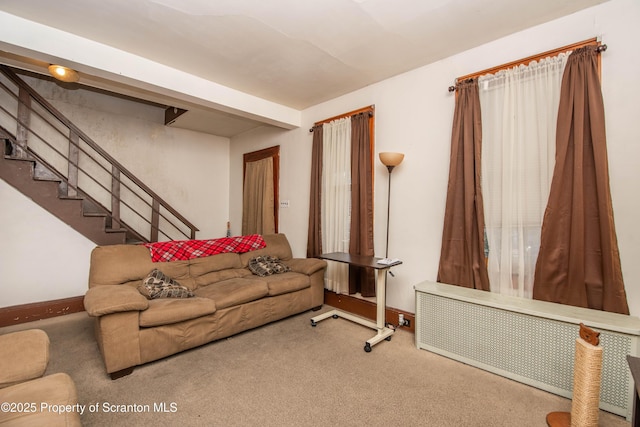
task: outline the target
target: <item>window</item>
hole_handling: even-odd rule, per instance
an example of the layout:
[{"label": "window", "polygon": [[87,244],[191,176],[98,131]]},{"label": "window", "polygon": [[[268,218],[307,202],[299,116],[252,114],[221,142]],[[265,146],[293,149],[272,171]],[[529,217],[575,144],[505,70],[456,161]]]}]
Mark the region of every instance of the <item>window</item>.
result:
[{"label": "window", "polygon": [[485,225],[485,253],[491,291],[509,295],[531,298],[533,293],[533,282],[540,241],[542,221],[548,198],[555,162],[556,125],[563,72],[570,52],[583,45],[597,43],[594,39],[460,78],[461,79],[477,78],[482,122],[482,150],[481,179]]},{"label": "window", "polygon": [[[309,227],[308,256],[316,256],[320,253],[343,252],[360,255],[373,256],[373,107],[371,106],[315,123],[313,149],[310,218]],[[374,272],[332,263],[327,270],[325,281],[326,288],[337,293],[348,294],[360,293],[364,296],[375,296]]]}]

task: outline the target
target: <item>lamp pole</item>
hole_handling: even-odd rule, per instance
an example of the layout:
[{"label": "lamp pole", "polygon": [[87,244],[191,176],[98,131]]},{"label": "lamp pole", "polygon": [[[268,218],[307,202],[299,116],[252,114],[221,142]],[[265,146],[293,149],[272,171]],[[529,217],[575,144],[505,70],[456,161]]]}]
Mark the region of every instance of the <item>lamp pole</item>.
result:
[{"label": "lamp pole", "polygon": [[387,166],[388,170],[388,196],[387,203],[388,201],[387,212],[386,237],[385,254],[385,258],[388,258],[389,253],[388,248],[389,250],[389,240],[390,218],[390,206],[391,184],[391,174],[394,166]]},{"label": "lamp pole", "polygon": [[388,178],[387,219],[386,239],[385,258],[388,258],[389,254],[389,239],[390,217],[390,208],[391,186],[391,175],[394,168],[401,163],[405,155],[401,153],[381,152],[379,155],[381,162],[387,167],[388,173]]}]

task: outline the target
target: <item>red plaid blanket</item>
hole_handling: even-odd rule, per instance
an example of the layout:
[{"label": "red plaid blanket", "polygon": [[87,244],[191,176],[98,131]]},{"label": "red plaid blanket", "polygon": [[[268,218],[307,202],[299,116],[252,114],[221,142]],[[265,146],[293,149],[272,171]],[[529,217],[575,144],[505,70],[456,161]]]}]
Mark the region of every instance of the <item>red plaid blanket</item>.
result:
[{"label": "red plaid blanket", "polygon": [[151,256],[153,262],[166,262],[178,260],[186,260],[201,257],[205,257],[217,254],[230,252],[239,253],[243,253],[263,248],[267,245],[262,236],[257,234],[252,235],[229,237],[207,240],[193,240],[173,241],[146,243],[142,244],[150,250]]}]

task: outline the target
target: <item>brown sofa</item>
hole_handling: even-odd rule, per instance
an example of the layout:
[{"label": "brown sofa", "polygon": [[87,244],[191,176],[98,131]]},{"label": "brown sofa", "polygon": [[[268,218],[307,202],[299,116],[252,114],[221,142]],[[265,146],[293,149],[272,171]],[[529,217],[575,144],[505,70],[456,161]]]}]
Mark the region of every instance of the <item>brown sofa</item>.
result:
[{"label": "brown sofa", "polygon": [[[121,245],[99,246],[92,250],[89,277],[89,288],[84,299],[85,310],[96,319],[96,337],[106,368],[112,379],[131,373],[134,367],[155,360],[308,310],[321,308],[324,298],[324,275],[327,262],[313,258],[293,258],[289,242],[284,234],[263,235],[267,247],[246,253],[224,253],[195,259],[166,262],[152,262],[149,249],[141,245]],[[191,298],[168,298],[148,299],[137,288],[153,269],[157,269],[194,293]],[[250,260],[262,255],[277,256],[291,271],[262,277],[251,272],[248,267]]]},{"label": "brown sofa", "polygon": [[0,336],[0,402],[2,406],[0,413],[0,425],[25,426],[81,426],[80,413],[84,411],[83,406],[78,404],[76,387],[70,376],[65,373],[55,373],[43,377],[49,361],[49,338],[44,331],[37,329],[28,330],[10,333]]}]

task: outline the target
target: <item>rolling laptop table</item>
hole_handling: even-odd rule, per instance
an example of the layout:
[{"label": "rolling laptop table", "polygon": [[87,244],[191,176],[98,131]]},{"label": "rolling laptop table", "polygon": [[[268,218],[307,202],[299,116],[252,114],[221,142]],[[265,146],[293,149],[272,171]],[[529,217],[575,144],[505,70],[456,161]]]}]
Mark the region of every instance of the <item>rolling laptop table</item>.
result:
[{"label": "rolling laptop table", "polygon": [[376,281],[376,302],[377,306],[376,323],[358,316],[335,309],[314,317],[311,320],[311,325],[315,327],[317,322],[331,317],[336,318],[340,317],[373,329],[377,331],[376,335],[365,342],[364,352],[370,352],[373,345],[374,345],[385,339],[389,341],[395,330],[385,327],[386,289],[386,272],[392,267],[402,264],[402,261],[396,260],[388,264],[381,264],[377,262],[383,259],[370,256],[356,255],[340,252],[323,254],[318,257],[326,260],[340,262],[362,267],[369,267],[375,269],[377,274]]}]

